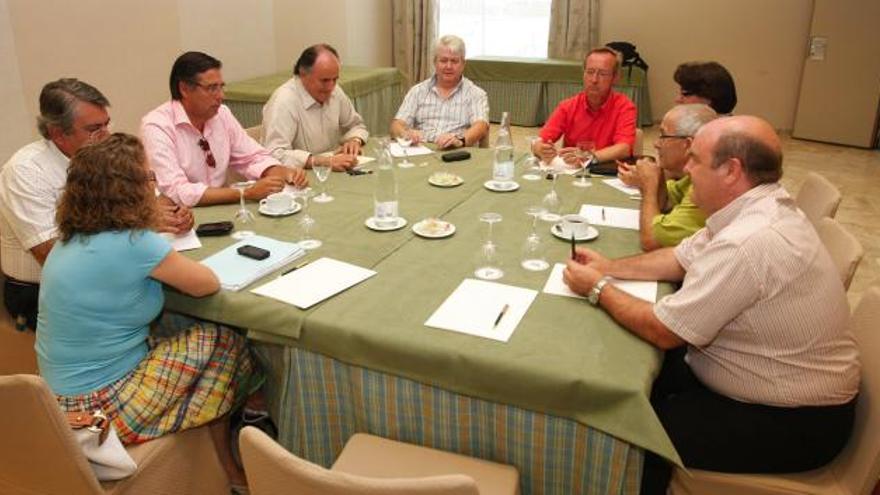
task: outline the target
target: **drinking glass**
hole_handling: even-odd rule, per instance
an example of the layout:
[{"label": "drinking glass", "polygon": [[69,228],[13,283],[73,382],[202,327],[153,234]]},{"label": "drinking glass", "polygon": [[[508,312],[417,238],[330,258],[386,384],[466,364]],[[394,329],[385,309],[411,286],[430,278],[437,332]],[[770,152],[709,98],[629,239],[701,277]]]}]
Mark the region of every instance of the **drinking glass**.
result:
[{"label": "drinking glass", "polygon": [[593,184],[586,179],[588,174],[587,170],[595,156],[595,142],[588,140],[582,140],[577,142],[578,154],[578,158],[581,164],[583,170],[580,179],[574,182],[573,185],[577,187],[589,187]]},{"label": "drinking glass", "polygon": [[546,209],[542,206],[530,206],[524,212],[532,218],[531,227],[530,232],[525,241],[523,248],[523,258],[521,264],[522,267],[530,271],[542,271],[549,268],[549,264],[544,256],[543,241],[537,228],[537,224],[540,217],[546,213]]},{"label": "drinking glass", "polygon": [[326,181],[328,180],[331,170],[329,163],[319,165],[317,164],[312,164],[312,168],[317,178],[321,185],[321,193],[313,198],[312,201],[320,203],[325,203],[333,201],[335,199],[326,192]]},{"label": "drinking glass", "polygon": [[309,214],[309,200],[314,194],[311,188],[295,189],[293,195],[295,200],[302,204],[302,215],[298,223],[301,232],[298,244],[304,249],[309,250],[318,248],[322,245],[322,241],[311,237],[316,226],[316,220]]},{"label": "drinking glass", "polygon": [[236,226],[236,230],[230,235],[237,240],[241,240],[256,235],[252,229],[256,219],[253,213],[248,210],[245,205],[244,191],[254,185],[254,181],[246,181],[244,182],[238,182],[231,184],[231,187],[239,191],[240,201],[240,208],[235,214],[233,220]]},{"label": "drinking glass", "polygon": [[478,257],[477,268],[474,273],[476,277],[486,280],[493,280],[500,279],[504,274],[502,267],[497,245],[493,242],[492,237],[493,224],[501,221],[502,217],[499,213],[488,212],[480,215],[479,220],[487,224],[487,230],[486,239],[482,246]]},{"label": "drinking glass", "polygon": [[398,167],[403,168],[411,168],[415,165],[408,160],[408,154],[407,149],[412,143],[412,139],[408,133],[404,133],[397,137],[396,136],[396,141],[399,145],[404,155],[404,159],[402,162],[398,163]]},{"label": "drinking glass", "polygon": [[522,178],[529,181],[536,181],[541,179],[540,159],[532,153],[532,147],[536,141],[540,141],[541,137],[534,135],[526,136],[528,158],[524,162],[524,171]]},{"label": "drinking glass", "polygon": [[548,173],[552,176],[551,189],[542,199],[542,206],[546,211],[541,215],[541,219],[548,222],[558,222],[561,218],[560,214],[561,202],[557,189],[557,181],[560,171],[555,164],[549,168]]}]

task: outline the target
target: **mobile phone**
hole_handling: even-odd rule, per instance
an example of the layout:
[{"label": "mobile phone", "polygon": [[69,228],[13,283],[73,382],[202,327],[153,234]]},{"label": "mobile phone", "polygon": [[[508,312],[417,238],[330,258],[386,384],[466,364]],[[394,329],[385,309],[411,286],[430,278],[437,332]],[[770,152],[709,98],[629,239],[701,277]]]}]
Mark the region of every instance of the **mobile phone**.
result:
[{"label": "mobile phone", "polygon": [[441,158],[444,162],[448,162],[466,160],[471,158],[471,154],[467,151],[463,150],[457,150],[442,154]]},{"label": "mobile phone", "polygon": [[218,236],[227,234],[233,230],[233,223],[230,221],[222,221],[220,222],[204,223],[199,225],[196,230],[196,234],[199,236]]},{"label": "mobile phone", "polygon": [[243,245],[238,248],[237,251],[240,255],[257,260],[262,260],[268,258],[270,255],[270,251],[251,245]]}]

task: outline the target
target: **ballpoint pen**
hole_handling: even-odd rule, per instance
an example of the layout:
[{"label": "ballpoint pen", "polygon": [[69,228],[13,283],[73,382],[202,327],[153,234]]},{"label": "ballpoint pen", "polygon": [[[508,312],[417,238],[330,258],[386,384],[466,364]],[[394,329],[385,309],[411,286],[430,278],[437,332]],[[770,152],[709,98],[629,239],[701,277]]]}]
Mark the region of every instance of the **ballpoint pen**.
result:
[{"label": "ballpoint pen", "polygon": [[573,232],[571,235],[570,241],[571,251],[571,258],[572,260],[576,260],[576,249],[575,236]]},{"label": "ballpoint pen", "polygon": [[601,212],[601,217],[603,222],[604,222],[606,218],[605,215],[605,211],[604,207],[602,207]]},{"label": "ballpoint pen", "polygon": [[500,322],[508,310],[509,308],[509,304],[505,304],[501,310],[500,311],[493,325],[493,328],[497,327]]},{"label": "ballpoint pen", "polygon": [[310,263],[310,260],[306,260],[283,272],[281,275],[282,276],[286,275],[296,270],[304,267],[305,266]]}]

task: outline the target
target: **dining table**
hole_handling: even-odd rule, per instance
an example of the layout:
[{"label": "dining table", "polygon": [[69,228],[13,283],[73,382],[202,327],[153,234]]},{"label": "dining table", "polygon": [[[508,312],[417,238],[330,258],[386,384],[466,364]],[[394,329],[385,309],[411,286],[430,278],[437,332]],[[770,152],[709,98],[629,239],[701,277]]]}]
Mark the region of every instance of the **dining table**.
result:
[{"label": "dining table", "polygon": [[[644,452],[652,451],[676,464],[681,462],[649,402],[650,389],[662,363],[663,353],[626,330],[602,310],[581,299],[542,292],[551,270],[533,271],[521,267],[526,240],[535,225],[541,252],[551,267],[570,258],[570,240],[553,235],[554,222],[532,216],[529,207],[542,207],[550,190],[556,190],[560,214],[577,213],[583,204],[638,209],[638,198],[610,186],[603,177],[589,177],[590,187],[574,187],[575,175],[538,173],[537,181],[523,178],[535,165],[526,149],[515,150],[515,190],[492,191],[493,150],[469,147],[470,159],[445,163],[442,151],[408,157],[412,168],[394,166],[400,215],[407,223],[394,231],[375,231],[366,225],[373,214],[378,177],[376,160],[363,165],[364,174],[333,173],[325,185],[333,201],[306,205],[315,222],[311,233],[322,245],[239,291],[225,290],[197,299],[166,288],[166,309],[242,329],[267,374],[267,393],[282,445],[295,454],[323,466],[330,466],[350,436],[359,431],[512,465],[519,469],[522,494],[637,494]],[[488,228],[479,216],[490,211],[501,217],[491,228],[503,276],[494,282],[538,292],[507,342],[426,326],[426,321],[463,281],[475,278]],[[295,265],[327,257],[373,270],[373,276],[306,309],[252,293]],[[612,258],[640,253],[637,230],[598,225],[598,237],[578,243]],[[249,227],[260,235],[296,243],[303,237],[302,211],[286,216],[259,215],[256,202],[247,204],[257,218]],[[194,208],[197,223],[233,220],[238,204]],[[452,223],[455,233],[437,239],[420,236],[411,227],[426,218]],[[237,242],[229,236],[201,238],[202,247],[183,253],[199,261]],[[460,177],[460,184],[445,188],[431,183],[438,172]],[[363,154],[375,159],[383,148],[380,140],[370,139]],[[672,285],[660,283],[657,298],[672,292]],[[312,187],[319,186],[310,171]]]}]

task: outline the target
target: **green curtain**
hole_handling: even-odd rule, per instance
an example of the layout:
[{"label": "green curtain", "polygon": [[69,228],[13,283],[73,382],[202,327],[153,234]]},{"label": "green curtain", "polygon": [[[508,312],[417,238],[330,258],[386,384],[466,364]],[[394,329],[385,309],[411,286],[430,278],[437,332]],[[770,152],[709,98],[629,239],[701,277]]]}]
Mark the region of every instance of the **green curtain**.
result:
[{"label": "green curtain", "polygon": [[584,55],[598,43],[598,22],[599,18],[598,5],[598,0],[552,0],[551,9],[550,26],[548,40],[548,58],[575,60],[583,60]]},{"label": "green curtain", "polygon": [[432,47],[437,38],[438,20],[438,11],[435,0],[392,0],[392,62],[404,75],[407,79],[408,85],[414,84],[428,77],[432,72]]}]

